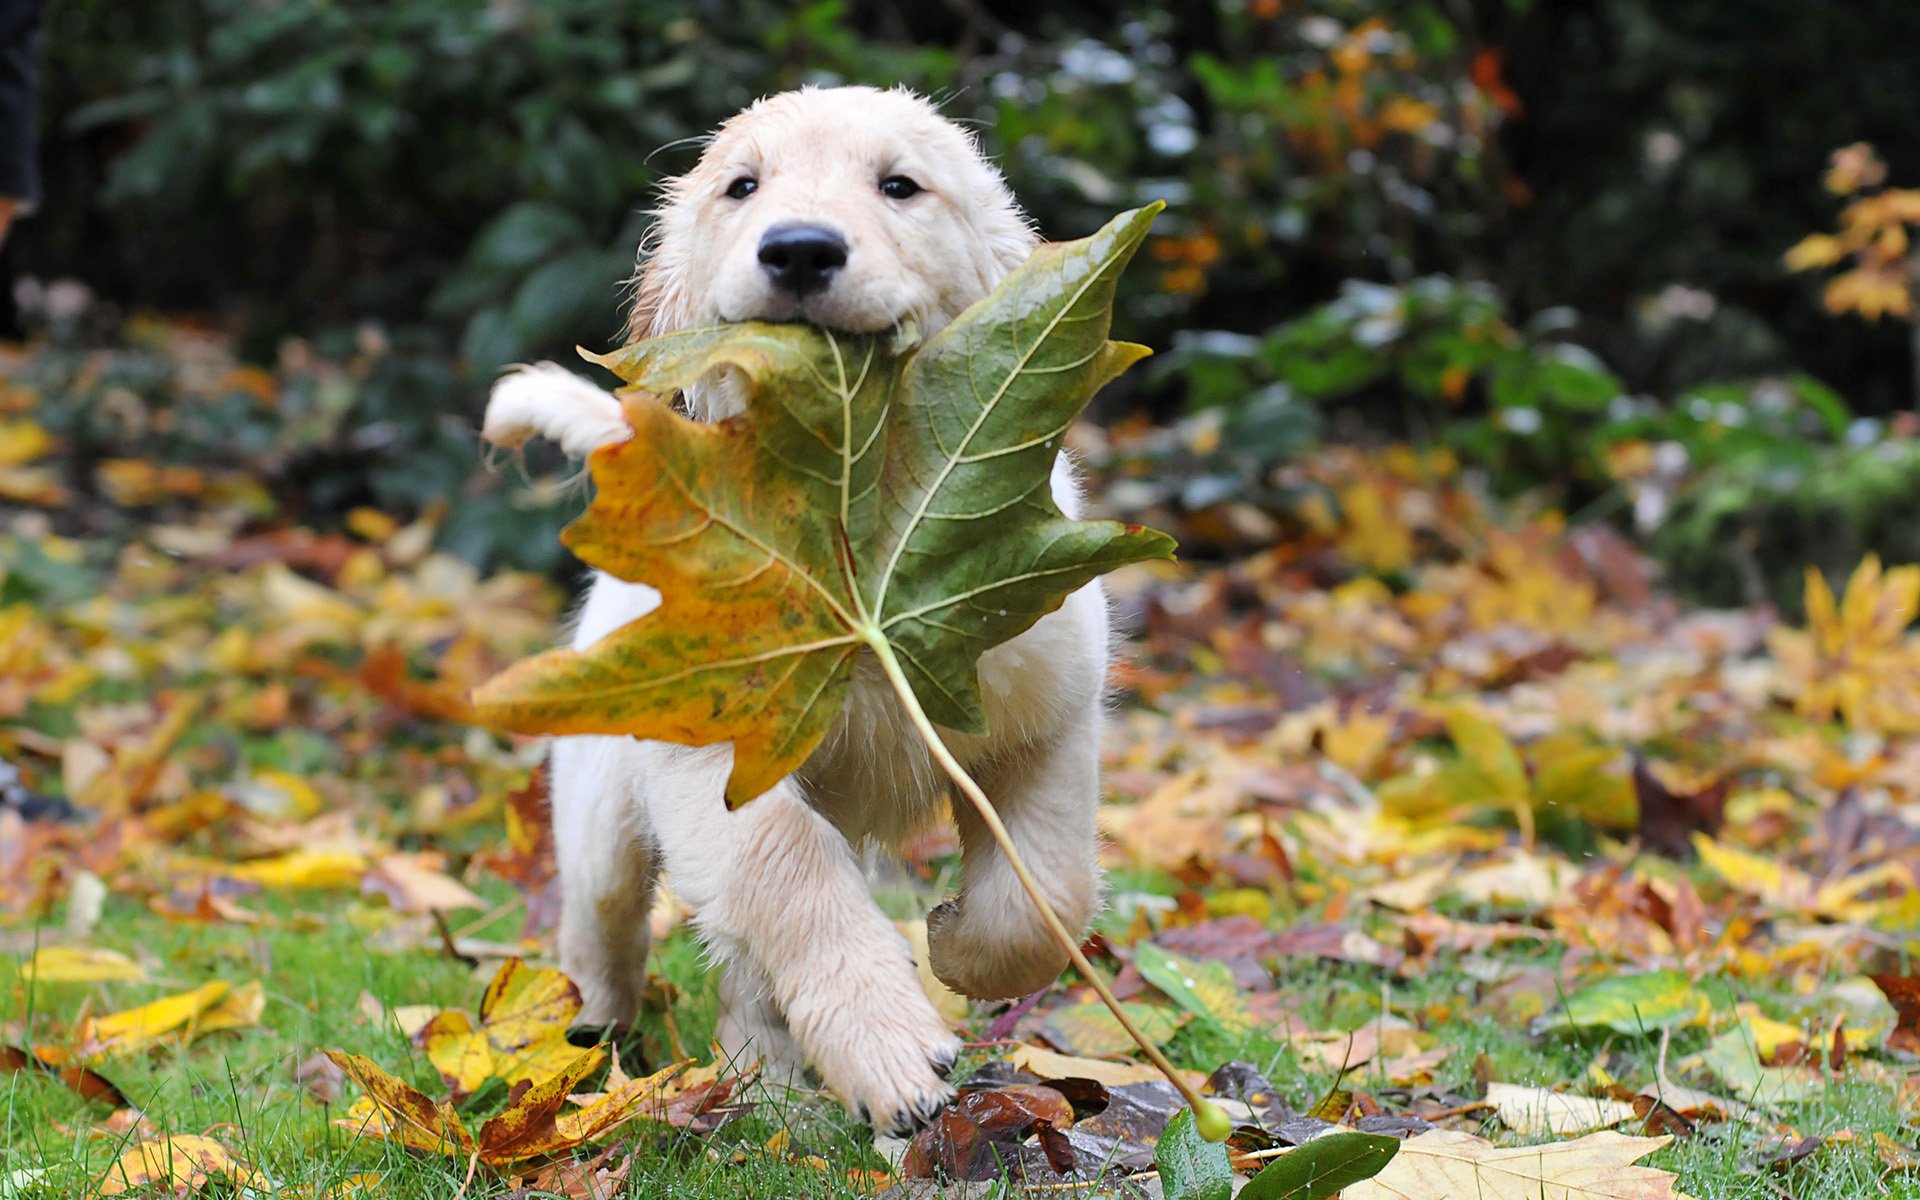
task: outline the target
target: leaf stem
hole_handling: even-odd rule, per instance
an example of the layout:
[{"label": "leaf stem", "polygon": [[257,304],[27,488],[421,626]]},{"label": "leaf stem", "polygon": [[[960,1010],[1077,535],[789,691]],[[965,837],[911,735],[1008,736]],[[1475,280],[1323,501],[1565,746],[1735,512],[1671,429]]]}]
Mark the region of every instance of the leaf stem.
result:
[{"label": "leaf stem", "polygon": [[1079,939],[1068,929],[1040,888],[989,797],[953,755],[920,704],[885,635],[874,629],[865,636],[917,731],[940,766],[975,809],[1057,943],[1133,1041],[1194,1110],[1197,1126],[1207,1134],[1220,1129],[1220,1137],[1208,1136],[1209,1141],[1222,1141],[1229,1126],[1225,1113],[1202,1097],[1133,1021],[1080,948]]}]

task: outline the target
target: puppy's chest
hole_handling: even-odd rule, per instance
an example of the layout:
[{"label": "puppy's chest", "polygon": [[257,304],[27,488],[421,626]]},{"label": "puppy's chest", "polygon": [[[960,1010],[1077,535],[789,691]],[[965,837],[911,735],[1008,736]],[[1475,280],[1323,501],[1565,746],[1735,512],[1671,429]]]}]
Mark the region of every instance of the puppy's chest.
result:
[{"label": "puppy's chest", "polygon": [[[933,817],[948,789],[947,780],[877,664],[865,658],[857,664],[844,708],[828,737],[801,771],[817,806],[851,837],[871,836],[885,843],[897,842]],[[1041,714],[1055,710],[1057,682],[1034,643],[1045,640],[1045,631],[1035,629],[983,655],[979,667],[982,696],[991,733],[983,738],[942,730],[943,739],[968,768],[1007,751],[1020,734],[1033,732]]]}]

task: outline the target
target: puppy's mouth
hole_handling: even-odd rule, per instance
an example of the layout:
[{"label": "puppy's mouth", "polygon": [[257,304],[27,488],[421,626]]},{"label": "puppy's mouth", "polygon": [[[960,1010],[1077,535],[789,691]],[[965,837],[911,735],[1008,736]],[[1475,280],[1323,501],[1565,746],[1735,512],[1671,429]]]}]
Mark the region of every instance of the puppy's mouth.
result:
[{"label": "puppy's mouth", "polygon": [[909,312],[892,315],[875,312],[848,312],[829,291],[801,298],[778,296],[738,316],[726,317],[731,321],[760,321],[778,324],[804,324],[829,332],[851,334],[874,334],[898,328],[913,318]]}]

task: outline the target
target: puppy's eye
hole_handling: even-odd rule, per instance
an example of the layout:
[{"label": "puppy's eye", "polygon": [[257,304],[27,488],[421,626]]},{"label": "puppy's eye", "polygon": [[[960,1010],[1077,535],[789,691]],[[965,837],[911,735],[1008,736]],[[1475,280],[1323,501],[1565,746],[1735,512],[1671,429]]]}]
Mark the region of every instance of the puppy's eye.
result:
[{"label": "puppy's eye", "polygon": [[917,182],[907,176],[894,175],[884,178],[879,185],[879,189],[884,196],[895,200],[906,200],[923,190]]},{"label": "puppy's eye", "polygon": [[727,188],[725,194],[728,198],[736,200],[743,200],[757,190],[758,182],[751,177],[743,176],[734,180]]}]

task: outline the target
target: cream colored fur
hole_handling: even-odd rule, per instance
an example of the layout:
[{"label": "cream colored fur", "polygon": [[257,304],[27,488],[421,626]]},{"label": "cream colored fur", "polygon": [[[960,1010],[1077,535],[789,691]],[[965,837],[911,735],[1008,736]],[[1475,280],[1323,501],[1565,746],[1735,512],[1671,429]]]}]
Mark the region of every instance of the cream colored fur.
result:
[{"label": "cream colored fur", "polygon": [[[651,891],[663,870],[725,972],[720,1040],[728,1052],[790,1070],[804,1057],[852,1110],[897,1133],[929,1119],[953,1094],[945,1079],[960,1044],[923,993],[906,943],[870,897],[856,848],[868,838],[892,845],[941,811],[945,782],[872,662],[858,668],[846,712],[805,769],[734,813],[721,802],[732,751],[607,737],[558,738],[552,752],[554,824],[564,898],[559,942],[562,965],[583,991],[586,1022],[626,1023],[635,1016],[644,983]],[[1028,223],[970,135],[907,92],[848,88],[783,93],[761,101],[723,125],[692,172],[670,183],[650,251],[643,250],[631,337],[719,321],[792,318],[847,331],[879,331],[909,319],[930,335],[995,286],[1036,244]],[[1104,595],[1095,584],[980,662],[991,736],[948,739],[998,805],[1017,843],[1067,922],[1083,928],[1099,904],[1095,825],[1099,736],[1109,637]],[[929,916],[932,969],[966,995],[1008,999],[1047,985],[1066,963],[977,817],[959,805],[964,861],[960,894]],[[485,436],[506,446],[544,435],[575,455],[629,435],[611,397],[546,364],[507,375],[494,389]],[[825,225],[845,236],[848,260],[826,289],[799,300],[774,288],[755,251],[768,227],[793,220]],[[581,648],[658,606],[654,589],[596,573],[571,641]],[[737,398],[711,387],[688,399],[694,412],[711,420],[738,411]],[[1053,494],[1069,515],[1082,506],[1065,457],[1054,470]],[[879,181],[899,174],[925,189],[904,201],[882,195]],[[744,200],[726,195],[739,178],[757,181]]]}]

